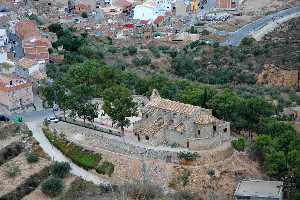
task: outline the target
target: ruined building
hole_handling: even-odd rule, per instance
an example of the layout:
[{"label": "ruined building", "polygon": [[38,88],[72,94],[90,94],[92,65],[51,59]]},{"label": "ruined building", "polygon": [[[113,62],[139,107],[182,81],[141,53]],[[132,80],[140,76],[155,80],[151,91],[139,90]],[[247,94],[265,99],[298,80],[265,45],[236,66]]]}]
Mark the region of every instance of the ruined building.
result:
[{"label": "ruined building", "polygon": [[230,139],[230,123],[218,119],[213,116],[211,110],[205,109],[200,107],[182,103],[161,98],[157,90],[153,90],[150,100],[141,110],[142,115],[142,119],[134,123],[134,134],[140,142],[154,146],[163,145],[173,145],[186,148],[193,150],[203,150],[215,147]]}]

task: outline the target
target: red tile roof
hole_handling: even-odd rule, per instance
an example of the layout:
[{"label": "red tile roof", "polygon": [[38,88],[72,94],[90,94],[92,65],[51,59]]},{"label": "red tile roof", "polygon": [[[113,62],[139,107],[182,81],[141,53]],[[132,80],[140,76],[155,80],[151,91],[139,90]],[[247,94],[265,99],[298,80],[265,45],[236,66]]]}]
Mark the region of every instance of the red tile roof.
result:
[{"label": "red tile roof", "polygon": [[154,20],[154,24],[158,24],[158,25],[163,22],[164,18],[163,16],[159,16]]}]

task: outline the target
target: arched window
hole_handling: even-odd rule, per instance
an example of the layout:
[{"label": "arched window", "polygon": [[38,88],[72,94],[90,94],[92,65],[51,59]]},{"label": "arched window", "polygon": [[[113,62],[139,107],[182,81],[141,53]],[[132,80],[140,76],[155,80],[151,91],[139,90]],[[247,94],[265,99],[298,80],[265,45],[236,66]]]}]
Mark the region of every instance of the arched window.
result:
[{"label": "arched window", "polygon": [[149,136],[146,135],[145,138],[148,142],[149,139]]}]

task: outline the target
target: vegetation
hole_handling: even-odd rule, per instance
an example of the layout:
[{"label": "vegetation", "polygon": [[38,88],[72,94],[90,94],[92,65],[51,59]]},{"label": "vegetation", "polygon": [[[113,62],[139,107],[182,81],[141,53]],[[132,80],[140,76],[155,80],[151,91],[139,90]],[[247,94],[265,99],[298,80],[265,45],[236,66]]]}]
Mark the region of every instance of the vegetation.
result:
[{"label": "vegetation", "polygon": [[188,184],[190,175],[190,171],[186,169],[185,168],[181,175],[179,179],[180,179],[180,183],[184,186],[186,186]]},{"label": "vegetation", "polygon": [[246,143],[244,138],[241,138],[231,141],[231,143],[234,149],[238,151],[244,151],[246,146]]},{"label": "vegetation", "polygon": [[52,176],[59,178],[64,178],[70,173],[71,167],[69,163],[67,162],[58,162],[56,161],[52,163],[50,167],[50,172]]},{"label": "vegetation", "polygon": [[19,175],[21,173],[19,167],[13,164],[12,165],[8,165],[7,167],[6,174],[10,177],[15,177]]},{"label": "vegetation", "polygon": [[56,178],[51,177],[42,182],[41,187],[42,192],[46,194],[51,197],[55,197],[59,195],[63,190],[64,186],[62,179]]},{"label": "vegetation", "polygon": [[195,152],[196,153],[186,152],[179,152],[177,155],[179,159],[189,161],[193,161],[197,159],[199,155]]},{"label": "vegetation", "polygon": [[110,178],[113,173],[114,171],[114,166],[111,162],[105,161],[104,162],[97,166],[96,171],[96,172],[100,174],[107,175],[108,175]]},{"label": "vegetation", "polygon": [[26,154],[26,159],[28,163],[35,163],[39,161],[39,158],[37,154],[33,152],[30,152]]},{"label": "vegetation", "polygon": [[90,152],[79,147],[69,143],[56,136],[52,133],[51,133],[49,129],[45,128],[43,130],[45,135],[52,144],[56,147],[76,164],[84,168],[85,169],[92,169],[96,168],[101,159],[102,158],[100,154],[96,153]]},{"label": "vegetation", "polygon": [[136,114],[136,105],[132,100],[132,98],[130,94],[130,91],[126,88],[125,87],[116,85],[111,87],[104,90],[103,95],[104,102],[103,105],[103,109],[106,114],[110,117],[114,125],[116,123],[118,127],[121,127],[122,134],[124,134],[124,127],[128,126],[130,121],[126,118],[128,117],[135,116]]}]

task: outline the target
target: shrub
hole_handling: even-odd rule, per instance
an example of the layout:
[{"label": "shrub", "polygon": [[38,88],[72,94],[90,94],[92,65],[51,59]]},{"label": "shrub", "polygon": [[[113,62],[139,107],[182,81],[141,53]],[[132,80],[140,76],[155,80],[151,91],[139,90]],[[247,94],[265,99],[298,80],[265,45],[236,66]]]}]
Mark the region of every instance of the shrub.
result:
[{"label": "shrub", "polygon": [[9,177],[15,177],[20,174],[20,170],[18,166],[12,165],[8,165],[7,167],[7,171],[6,172]]},{"label": "shrub", "polygon": [[195,153],[189,152],[179,152],[177,155],[179,159],[188,161],[192,161],[197,159],[198,155],[195,151]]},{"label": "shrub", "polygon": [[186,169],[185,168],[182,174],[179,178],[182,185],[185,186],[186,186],[189,181],[190,173],[190,171]]},{"label": "shrub", "polygon": [[174,200],[201,200],[201,199],[198,194],[194,193],[190,193],[186,191],[179,191],[181,192],[177,192],[171,195],[171,199]]},{"label": "shrub", "polygon": [[131,55],[133,55],[137,53],[137,48],[133,46],[129,46],[128,49],[128,53]]},{"label": "shrub", "polygon": [[234,149],[236,149],[238,151],[244,151],[246,144],[245,140],[244,138],[241,138],[231,141],[231,143]]},{"label": "shrub", "polygon": [[86,12],[82,12],[81,15],[82,18],[88,18],[88,14]]},{"label": "shrub", "polygon": [[54,197],[58,195],[63,191],[64,185],[62,180],[58,178],[54,178],[52,177],[50,178],[49,178],[43,182],[42,181],[41,188],[42,192],[46,194],[51,197]]},{"label": "shrub", "polygon": [[109,49],[108,47],[108,52],[113,53],[113,54],[117,52],[117,48],[115,47],[110,47]]},{"label": "shrub", "polygon": [[96,168],[96,172],[100,174],[107,175],[110,177],[114,171],[114,165],[110,162],[104,161],[103,163]]},{"label": "shrub", "polygon": [[67,162],[59,162],[55,161],[55,162],[51,164],[50,171],[51,175],[55,177],[62,178],[66,177],[69,173],[71,169],[70,164]]},{"label": "shrub", "polygon": [[85,169],[91,169],[96,168],[96,167],[102,158],[101,159],[101,154],[96,153],[84,150],[81,148],[73,144],[69,144],[69,143],[57,137],[57,136],[50,132],[50,130],[46,128],[43,129],[45,135],[51,143],[61,151],[76,164],[84,168]]},{"label": "shrub", "polygon": [[133,199],[138,200],[146,200],[161,199],[162,195],[163,196],[162,192],[157,186],[145,184],[131,184],[125,186],[125,191],[123,192]]},{"label": "shrub", "polygon": [[34,163],[38,162],[39,158],[38,155],[33,152],[30,152],[26,154],[26,159],[28,163]]}]

